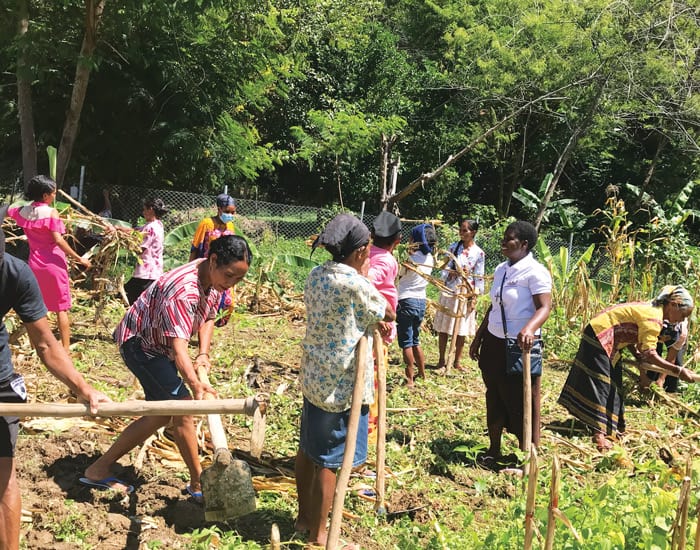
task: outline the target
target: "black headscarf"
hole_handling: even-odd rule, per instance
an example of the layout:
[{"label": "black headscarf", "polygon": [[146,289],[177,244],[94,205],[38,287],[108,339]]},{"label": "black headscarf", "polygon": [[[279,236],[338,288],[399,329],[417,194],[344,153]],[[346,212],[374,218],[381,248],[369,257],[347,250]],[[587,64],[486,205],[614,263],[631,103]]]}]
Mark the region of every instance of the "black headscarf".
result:
[{"label": "black headscarf", "polygon": [[321,246],[325,247],[332,255],[334,261],[342,261],[347,257],[355,250],[367,244],[370,238],[370,231],[359,219],[352,215],[348,214],[339,214],[327,224],[312,246],[312,254],[316,247]]}]

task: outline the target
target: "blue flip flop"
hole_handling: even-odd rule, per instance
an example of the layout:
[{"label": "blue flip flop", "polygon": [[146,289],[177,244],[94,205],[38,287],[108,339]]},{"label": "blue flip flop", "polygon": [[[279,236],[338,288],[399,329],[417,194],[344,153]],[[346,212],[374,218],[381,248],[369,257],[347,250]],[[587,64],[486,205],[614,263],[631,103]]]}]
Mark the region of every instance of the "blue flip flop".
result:
[{"label": "blue flip flop", "polygon": [[[95,488],[101,490],[113,490],[119,492],[123,492],[128,495],[134,491],[134,487],[115,477],[109,477],[99,480],[92,480],[86,477],[82,477],[78,479],[80,483],[91,488]],[[115,484],[120,484],[126,486],[126,491],[121,491],[113,486]]]},{"label": "blue flip flop", "polygon": [[186,493],[196,502],[200,504],[204,503],[203,502],[203,495],[202,491],[193,491],[190,486],[191,485],[187,485],[185,488]]}]

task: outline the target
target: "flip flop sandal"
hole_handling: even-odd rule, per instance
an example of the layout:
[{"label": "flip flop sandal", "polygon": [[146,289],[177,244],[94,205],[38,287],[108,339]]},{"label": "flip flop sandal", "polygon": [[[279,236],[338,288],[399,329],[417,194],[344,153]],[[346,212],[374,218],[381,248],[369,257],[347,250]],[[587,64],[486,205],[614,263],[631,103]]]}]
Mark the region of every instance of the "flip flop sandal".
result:
[{"label": "flip flop sandal", "polygon": [[186,492],[195,502],[199,504],[203,504],[204,500],[202,491],[193,491],[190,486],[191,485],[187,485],[184,492]]},{"label": "flip flop sandal", "polygon": [[[88,487],[104,491],[105,490],[112,490],[126,494],[130,494],[134,491],[134,487],[115,477],[109,477],[98,480],[92,480],[86,477],[82,477],[78,479],[80,483]],[[113,485],[119,484],[127,488],[125,490],[121,490]]]}]

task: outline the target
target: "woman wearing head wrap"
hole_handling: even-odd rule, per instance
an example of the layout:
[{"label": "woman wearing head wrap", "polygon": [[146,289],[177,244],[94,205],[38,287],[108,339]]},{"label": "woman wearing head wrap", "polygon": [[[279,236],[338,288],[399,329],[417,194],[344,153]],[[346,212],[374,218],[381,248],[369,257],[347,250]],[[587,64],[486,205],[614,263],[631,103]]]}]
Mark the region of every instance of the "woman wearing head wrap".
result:
[{"label": "woman wearing head wrap", "polygon": [[[194,234],[189,261],[201,258],[208,258],[209,250],[212,242],[222,236],[235,234],[234,219],[236,212],[236,201],[230,196],[224,193],[218,195],[216,199],[217,215],[205,218],[199,224]],[[215,325],[219,327],[226,326],[234,309],[233,290],[228,289],[222,296]]]},{"label": "woman wearing head wrap", "polygon": [[409,248],[410,253],[409,260],[414,270],[402,267],[399,273],[397,319],[398,344],[402,348],[403,358],[406,368],[405,372],[408,386],[413,388],[414,364],[418,369],[418,377],[425,378],[425,364],[424,355],[419,342],[420,327],[424,318],[426,307],[426,288],[428,283],[427,279],[421,276],[416,270],[426,275],[430,275],[434,266],[434,259],[432,254],[436,241],[436,236],[434,228],[431,224],[422,224],[413,228],[410,239]]},{"label": "woman wearing head wrap", "polygon": [[[309,531],[309,544],[325,546],[327,535],[327,520],[335,489],[336,473],[343,459],[355,372],[355,349],[362,335],[370,332],[369,328],[381,321],[392,321],[396,318],[393,309],[366,277],[369,269],[369,230],[356,217],[342,213],[328,223],[313,245],[325,247],[332,256],[330,260],[312,270],[306,282],[304,296],[307,319],[306,333],[302,343],[303,353],[299,372],[303,396],[299,449],[295,467],[299,509],[295,527],[297,531]],[[370,341],[367,348],[364,395],[353,465],[359,466],[366,462],[369,406],[374,400],[372,346]]]},{"label": "woman wearing head wrap", "polygon": [[679,323],[690,315],[694,307],[693,300],[688,291],[680,286],[670,285],[664,287],[658,296],[650,302],[631,302],[614,305],[594,316],[584,330],[579,348],[572,367],[558,401],[572,414],[594,430],[593,441],[599,450],[603,451],[612,447],[612,443],[606,436],[612,437],[625,432],[624,405],[622,392],[622,367],[619,361],[622,349],[630,345],[638,360],[666,369],[669,373],[683,380],[693,382],[695,378],[692,372],[667,361],[657,354],[657,343],[665,320],[671,323]]}]

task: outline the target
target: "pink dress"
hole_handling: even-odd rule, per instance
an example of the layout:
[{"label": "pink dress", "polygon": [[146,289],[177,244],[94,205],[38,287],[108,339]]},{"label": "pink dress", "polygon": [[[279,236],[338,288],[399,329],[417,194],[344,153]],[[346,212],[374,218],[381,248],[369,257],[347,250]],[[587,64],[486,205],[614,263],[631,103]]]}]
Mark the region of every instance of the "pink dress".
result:
[{"label": "pink dress", "polygon": [[[8,209],[8,215],[13,218],[23,230],[27,238],[30,249],[28,264],[37,279],[47,309],[52,312],[65,311],[70,310],[71,304],[70,285],[65,254],[55,242],[52,233],[54,231],[62,234],[66,233],[65,225],[59,218],[49,217],[38,217],[34,219],[27,219],[20,212],[24,207],[13,207]],[[51,207],[41,202],[33,202],[30,207]],[[41,208],[45,213],[47,208]]]}]

